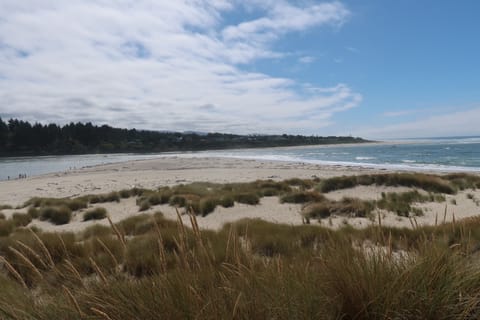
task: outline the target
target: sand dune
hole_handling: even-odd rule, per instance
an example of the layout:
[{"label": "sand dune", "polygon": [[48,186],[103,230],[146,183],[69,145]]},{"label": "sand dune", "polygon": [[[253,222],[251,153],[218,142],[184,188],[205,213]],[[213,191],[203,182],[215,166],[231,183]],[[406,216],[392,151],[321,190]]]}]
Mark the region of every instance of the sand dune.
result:
[{"label": "sand dune", "polygon": [[[26,179],[0,182],[0,204],[18,205],[34,196],[60,198],[102,193],[134,187],[154,188],[198,181],[205,181],[222,183],[235,182],[249,182],[258,179],[268,179],[281,180],[291,178],[325,178],[334,176],[384,172],[386,171],[355,167],[312,165],[314,164],[217,158],[189,158],[167,157],[153,160],[134,161],[125,163],[98,166],[69,172],[44,175]],[[245,218],[259,218],[272,222],[296,225],[302,224],[301,205],[280,203],[277,197],[266,197],[261,199],[260,204],[255,206],[237,204],[232,208],[217,207],[214,212],[205,217],[198,217],[199,227],[207,229],[219,229],[226,223]],[[474,199],[480,199],[480,191],[466,190],[453,196],[447,195],[447,202],[418,204],[425,212],[424,216],[416,218],[418,225],[433,225],[436,220],[443,221],[446,210],[445,221],[451,221],[454,216],[458,219],[480,214],[480,208],[477,202],[467,197],[468,193],[474,194]],[[365,227],[378,222],[376,216],[381,215],[383,225],[402,227],[412,227],[412,220],[384,211],[376,211],[371,219],[365,218],[350,218],[333,216],[314,223],[333,228],[337,228],[347,224],[357,227]],[[360,186],[353,188],[326,193],[327,198],[338,200],[346,196],[369,200],[378,200],[383,192],[404,192],[412,189],[400,187]],[[105,207],[115,222],[140,213],[134,199],[123,199],[118,203],[106,203],[92,206]],[[47,222],[35,220],[31,224],[43,229],[53,231],[76,231],[81,230],[95,223],[108,224],[107,220],[82,222],[83,211],[74,212],[73,221],[66,225],[55,226]],[[167,218],[177,219],[175,208],[166,205],[152,207],[145,213],[163,212]],[[2,210],[7,217],[22,210]]]}]

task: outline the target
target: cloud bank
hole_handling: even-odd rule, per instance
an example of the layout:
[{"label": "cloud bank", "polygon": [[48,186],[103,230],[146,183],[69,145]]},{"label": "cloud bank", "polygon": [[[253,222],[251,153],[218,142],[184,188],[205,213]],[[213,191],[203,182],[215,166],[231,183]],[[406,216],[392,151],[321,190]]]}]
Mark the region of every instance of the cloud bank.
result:
[{"label": "cloud bank", "polygon": [[[329,125],[333,114],[355,107],[362,99],[345,84],[334,84],[329,88],[319,88],[307,83],[256,72],[250,72],[244,67],[265,59],[279,59],[290,53],[274,51],[274,43],[287,34],[318,28],[338,27],[347,21],[351,12],[338,1],[301,6],[285,1],[189,0],[161,1],[145,0],[70,0],[66,1],[44,0],[3,0],[0,4],[0,117],[18,117],[32,121],[63,123],[73,121],[90,121],[124,127],[163,130],[190,130],[244,133],[321,133],[321,128]],[[249,20],[233,23],[227,17],[237,12],[246,12],[243,18],[255,16]]]}]

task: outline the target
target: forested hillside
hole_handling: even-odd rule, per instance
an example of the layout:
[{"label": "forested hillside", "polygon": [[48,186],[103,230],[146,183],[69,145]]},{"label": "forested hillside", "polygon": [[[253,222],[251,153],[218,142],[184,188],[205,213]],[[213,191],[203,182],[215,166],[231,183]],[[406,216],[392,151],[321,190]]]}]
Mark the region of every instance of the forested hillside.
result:
[{"label": "forested hillside", "polygon": [[363,139],[351,137],[339,137],[331,136],[327,137],[290,135],[241,135],[215,133],[202,134],[194,133],[165,132],[114,128],[107,125],[97,126],[90,123],[72,123],[62,126],[51,124],[45,125],[38,123],[32,124],[26,121],[11,119],[6,122],[0,118],[0,156],[71,154],[99,153],[140,152],[155,152],[199,150],[216,149],[268,147],[285,146],[367,142]]}]

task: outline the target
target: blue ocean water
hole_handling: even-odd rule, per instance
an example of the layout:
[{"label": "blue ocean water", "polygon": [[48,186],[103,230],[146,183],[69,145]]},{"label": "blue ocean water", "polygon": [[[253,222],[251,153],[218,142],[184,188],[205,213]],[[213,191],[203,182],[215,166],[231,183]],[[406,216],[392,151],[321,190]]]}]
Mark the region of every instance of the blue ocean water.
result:
[{"label": "blue ocean water", "polygon": [[225,151],[203,152],[203,155],[251,159],[270,160],[296,161],[309,163],[367,167],[406,170],[461,171],[480,171],[480,137],[468,137],[464,138],[438,138],[425,140],[413,139],[403,141],[389,142],[378,144],[363,144],[343,146],[332,146],[280,148],[231,150]]},{"label": "blue ocean water", "polygon": [[0,180],[11,178],[18,178],[18,174],[26,174],[30,176],[56,172],[61,172],[84,167],[104,164],[171,156],[190,157],[223,157],[248,159],[304,162],[308,163],[367,167],[404,170],[424,170],[460,172],[480,172],[480,137],[462,137],[460,138],[440,138],[424,140],[414,139],[398,142],[387,142],[380,144],[365,144],[337,146],[316,146],[281,148],[245,149],[193,152],[172,154],[100,154],[65,156],[0,158]]}]

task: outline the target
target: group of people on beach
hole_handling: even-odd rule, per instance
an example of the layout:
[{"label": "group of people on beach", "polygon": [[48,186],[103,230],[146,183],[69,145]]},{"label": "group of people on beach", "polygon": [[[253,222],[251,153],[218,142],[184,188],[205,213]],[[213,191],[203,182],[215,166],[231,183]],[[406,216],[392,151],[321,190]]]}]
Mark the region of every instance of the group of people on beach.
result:
[{"label": "group of people on beach", "polygon": [[[27,174],[25,173],[21,173],[18,175],[18,179],[25,179],[27,178]],[[10,176],[6,177],[9,179],[7,180],[11,180],[11,177]]]}]

